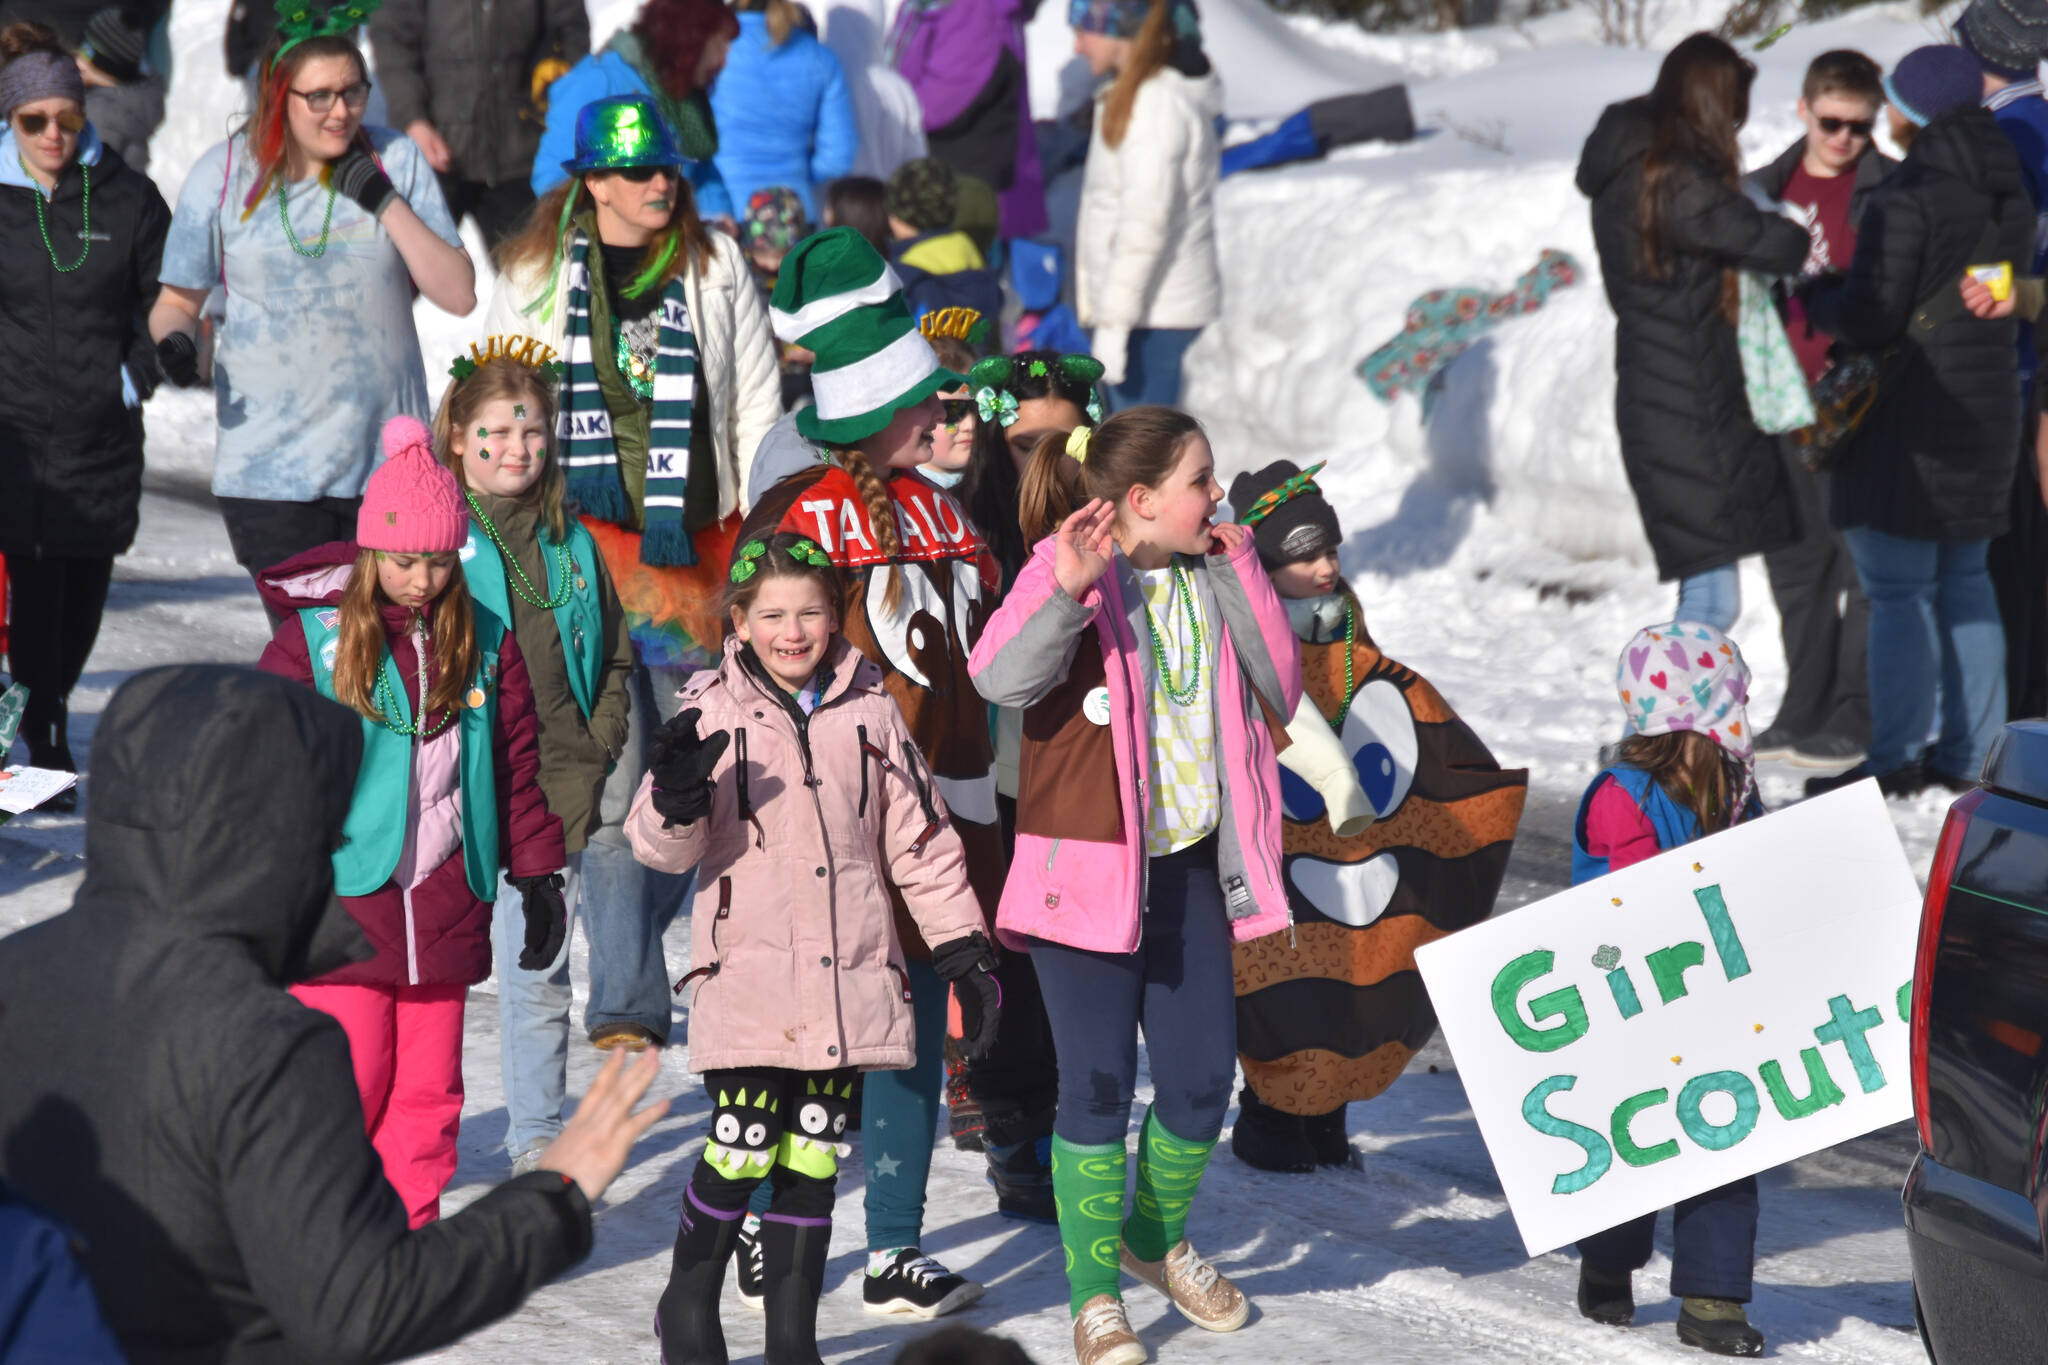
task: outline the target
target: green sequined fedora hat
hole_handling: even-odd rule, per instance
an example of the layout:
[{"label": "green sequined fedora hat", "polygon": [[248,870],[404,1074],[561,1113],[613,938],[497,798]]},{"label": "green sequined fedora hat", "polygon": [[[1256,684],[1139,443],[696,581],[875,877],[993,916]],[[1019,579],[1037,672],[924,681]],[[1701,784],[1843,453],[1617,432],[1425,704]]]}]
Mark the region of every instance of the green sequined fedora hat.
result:
[{"label": "green sequined fedora hat", "polygon": [[642,95],[607,96],[586,104],[576,116],[574,158],[562,163],[564,171],[573,177],[590,172],[647,167],[680,167],[685,160],[669,127],[652,102]]}]

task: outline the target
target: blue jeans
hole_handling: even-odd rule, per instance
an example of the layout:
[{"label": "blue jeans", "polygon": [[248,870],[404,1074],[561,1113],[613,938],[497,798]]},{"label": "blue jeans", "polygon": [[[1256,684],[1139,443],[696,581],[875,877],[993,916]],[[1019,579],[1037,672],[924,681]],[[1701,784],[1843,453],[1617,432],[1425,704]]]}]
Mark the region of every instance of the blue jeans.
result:
[{"label": "blue jeans", "polygon": [[522,894],[502,874],[492,922],[493,963],[499,994],[502,1081],[508,1118],[506,1151],[514,1157],[551,1141],[561,1132],[572,994],[569,967],[569,946],[577,911],[582,853],[571,854],[563,871],[565,901],[571,926],[555,959],[542,969],[528,971],[517,966],[525,935]]},{"label": "blue jeans", "polygon": [[865,1169],[865,1213],[868,1250],[889,1250],[920,1245],[927,1186],[944,1083],[943,1051],[947,1029],[948,987],[927,962],[911,961],[906,964],[916,1033],[916,1059],[909,1070],[871,1071],[863,1077],[862,1114],[862,1147]]},{"label": "blue jeans", "polygon": [[[1680,1202],[1674,1207],[1671,1294],[1676,1297],[1713,1297],[1745,1302],[1751,1299],[1755,1241],[1758,1219],[1758,1188],[1754,1175]],[[1581,1240],[1576,1244],[1585,1262],[1610,1274],[1641,1269],[1651,1257],[1656,1214],[1651,1212]]]},{"label": "blue jeans", "polygon": [[1732,563],[1690,575],[1680,580],[1678,601],[1674,621],[1689,621],[1711,626],[1724,632],[1731,631],[1740,613],[1740,579],[1737,565]]},{"label": "blue jeans", "polygon": [[[1994,589],[1986,568],[1988,540],[1940,541],[1903,538],[1864,526],[1845,531],[1863,590],[1870,603],[1869,664],[1872,721],[1868,760],[1873,773],[1895,772],[1925,755],[1931,770],[1946,776],[1975,779],[2006,716],[2005,638]],[[1939,695],[1939,731],[1930,751],[1926,739],[1935,722]]]},{"label": "blue jeans", "polygon": [[1108,390],[1110,410],[1114,411],[1145,404],[1178,406],[1182,387],[1182,363],[1186,352],[1200,334],[1201,329],[1174,329],[1136,328],[1129,335],[1124,382]]},{"label": "blue jeans", "polygon": [[651,871],[636,860],[622,826],[646,770],[646,749],[655,729],[679,710],[675,694],[687,673],[637,666],[630,677],[629,733],[625,750],[605,784],[601,799],[602,824],[583,853],[582,913],[589,951],[590,989],[584,1020],[587,1032],[616,1021],[640,1025],[665,1046],[671,1032],[671,984],[662,948],[663,934],[689,900],[695,873],[673,875]]}]

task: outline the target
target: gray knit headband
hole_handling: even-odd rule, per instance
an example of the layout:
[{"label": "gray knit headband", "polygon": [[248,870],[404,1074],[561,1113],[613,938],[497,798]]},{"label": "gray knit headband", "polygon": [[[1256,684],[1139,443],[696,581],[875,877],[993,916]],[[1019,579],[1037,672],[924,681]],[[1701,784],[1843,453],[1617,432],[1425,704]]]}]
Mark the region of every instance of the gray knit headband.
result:
[{"label": "gray knit headband", "polygon": [[83,105],[85,96],[83,80],[74,59],[68,56],[42,51],[33,51],[16,58],[0,70],[0,119],[10,119],[15,110],[26,103],[48,98],[69,98]]}]

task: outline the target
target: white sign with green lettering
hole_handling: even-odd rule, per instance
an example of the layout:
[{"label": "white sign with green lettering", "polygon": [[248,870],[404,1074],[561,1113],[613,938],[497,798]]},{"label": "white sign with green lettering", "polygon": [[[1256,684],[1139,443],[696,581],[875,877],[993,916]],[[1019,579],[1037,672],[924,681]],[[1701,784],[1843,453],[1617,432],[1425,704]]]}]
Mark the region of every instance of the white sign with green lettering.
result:
[{"label": "white sign with green lettering", "polygon": [[1921,895],[1875,784],[1869,780],[1662,854],[1418,949],[1419,966],[1529,1254],[1535,1254],[1911,1116],[1907,1019]]}]

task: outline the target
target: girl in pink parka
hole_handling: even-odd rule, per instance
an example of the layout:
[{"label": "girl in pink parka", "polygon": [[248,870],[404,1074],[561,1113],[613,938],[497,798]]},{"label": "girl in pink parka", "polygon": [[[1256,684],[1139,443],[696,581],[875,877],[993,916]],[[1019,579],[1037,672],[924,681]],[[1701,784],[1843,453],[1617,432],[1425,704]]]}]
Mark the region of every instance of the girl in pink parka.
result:
[{"label": "girl in pink parka", "polygon": [[[1020,520],[1036,548],[974,649],[969,669],[987,701],[1024,709],[1015,850],[996,925],[1004,944],[1032,952],[1058,1053],[1060,1082],[1051,1171],[1066,1251],[1077,1365],[1138,1365],[1146,1359],[1120,1301],[1120,1268],[1160,1290],[1197,1326],[1225,1332],[1244,1325],[1250,1305],[1184,1238],[1188,1210],[1226,1115],[1236,1065],[1231,942],[1286,928],[1275,730],[1293,715],[1301,690],[1296,640],[1246,530],[1211,522],[1221,497],[1209,444],[1192,417],[1165,407],[1139,407],[1039,443],[1024,474]],[[1124,1218],[1126,1147],[1141,1025],[1148,1043],[1155,1098],[1142,1126],[1132,1213]]]},{"label": "girl in pink parka", "polygon": [[888,892],[895,885],[928,944],[939,977],[962,983],[963,1051],[979,1055],[993,1038],[1000,995],[960,839],[880,669],[839,635],[844,593],[839,571],[815,541],[784,531],[736,547],[726,599],[732,630],[718,668],[697,673],[681,692],[683,710],[654,737],[648,770],[626,823],[638,859],[661,872],[696,869],[689,1024],[690,1069],[703,1073],[714,1105],[711,1137],[687,1184],[670,1279],[656,1314],[665,1365],[726,1361],[716,1306],[749,1197],[764,1178],[774,1193],[762,1225],[768,1365],[821,1365],[815,1338],[841,1143],[861,1070],[909,1068],[916,1054],[910,996]]}]

